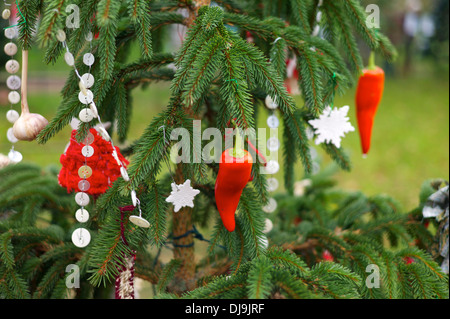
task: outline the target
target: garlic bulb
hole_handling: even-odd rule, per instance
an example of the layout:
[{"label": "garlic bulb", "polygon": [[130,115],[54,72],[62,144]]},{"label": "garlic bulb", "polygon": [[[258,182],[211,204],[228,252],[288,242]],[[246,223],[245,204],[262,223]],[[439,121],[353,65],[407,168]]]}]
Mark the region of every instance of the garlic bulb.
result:
[{"label": "garlic bulb", "polygon": [[41,115],[33,113],[30,113],[27,100],[27,88],[28,66],[28,51],[24,50],[22,53],[22,101],[21,105],[22,111],[20,116],[18,120],[14,123],[13,130],[14,135],[18,140],[23,141],[33,141],[44,127],[48,124],[48,121]]},{"label": "garlic bulb", "polygon": [[44,127],[48,124],[48,121],[42,116],[38,114],[30,113],[22,113],[19,118],[15,123],[13,127],[13,131],[14,135],[18,140],[23,141],[33,141]]}]

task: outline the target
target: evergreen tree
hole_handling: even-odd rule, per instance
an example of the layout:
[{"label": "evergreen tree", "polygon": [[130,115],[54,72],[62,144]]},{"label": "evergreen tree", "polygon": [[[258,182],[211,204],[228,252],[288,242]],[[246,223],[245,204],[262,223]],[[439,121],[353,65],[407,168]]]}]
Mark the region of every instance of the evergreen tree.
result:
[{"label": "evergreen tree", "polygon": [[[329,181],[315,181],[307,197],[292,199],[295,167],[301,166],[308,177],[313,167],[306,131],[308,121],[319,116],[327,105],[332,105],[335,94],[350,88],[364,67],[357,38],[388,61],[395,59],[395,50],[383,34],[367,26],[365,9],[355,0],[325,1],[314,0],[262,1],[217,0],[213,7],[208,0],[173,1],[113,0],[23,0],[18,3],[26,23],[20,24],[20,44],[23,49],[39,47],[46,50],[45,62],[51,64],[63,56],[65,49],[55,36],[60,28],[66,30],[69,51],[75,53],[77,66],[88,49],[85,39],[90,30],[98,30],[98,38],[91,43],[98,62],[91,68],[96,80],[93,92],[102,119],[114,123],[109,132],[115,131],[120,141],[126,141],[133,105],[131,90],[159,81],[170,81],[170,101],[164,112],[151,120],[140,138],[123,151],[129,158],[129,181],[120,178],[88,208],[92,215],[88,227],[93,237],[91,244],[81,250],[70,243],[71,230],[75,229],[73,196],[58,188],[55,172],[43,174],[33,166],[11,166],[0,170],[0,208],[5,220],[0,222],[0,296],[10,298],[61,298],[67,295],[66,268],[68,263],[80,266],[81,288],[74,291],[77,298],[106,297],[127,257],[136,253],[136,276],[152,283],[159,298],[317,298],[448,298],[447,276],[424,250],[416,247],[402,248],[417,238],[428,240],[431,236],[414,214],[401,214],[392,199],[381,197],[368,198],[361,194],[341,194],[335,198],[325,191]],[[202,119],[202,126],[219,128],[223,136],[231,121],[240,129],[256,129],[257,115],[268,95],[275,98],[283,119],[283,139],[290,143],[284,149],[285,186],[288,192],[280,208],[269,249],[263,244],[264,214],[261,209],[269,200],[265,175],[260,173],[261,161],[253,165],[253,181],[243,191],[238,210],[236,231],[228,232],[220,220],[214,198],[214,183],[220,165],[208,162],[198,153],[190,154],[192,163],[180,163],[173,167],[174,174],[161,174],[170,161],[171,142],[168,138],[176,128],[184,128],[194,136],[194,120]],[[38,143],[46,143],[80,113],[79,81],[75,72],[71,72],[62,91],[62,101],[55,116],[37,138]],[[193,208],[184,208],[177,212],[167,202],[172,177],[178,185],[189,179],[200,192]],[[287,56],[295,56],[304,105],[297,105],[284,86]],[[189,30],[178,52],[163,52],[167,25],[184,24]],[[150,229],[138,228],[128,220],[130,213],[120,209],[130,204],[131,189],[137,190],[144,216],[150,223]],[[332,144],[322,144],[323,148],[341,169],[348,170],[352,167],[346,153]],[[380,268],[382,289],[369,289],[366,284],[367,266],[373,264]],[[69,3],[80,7],[80,27],[75,29],[65,28]],[[195,240],[209,241],[208,255],[199,261],[195,254]],[[138,61],[128,62],[131,43],[138,42],[141,55]],[[161,248],[170,246],[173,250],[172,260],[164,264],[160,258]],[[77,139],[83,139],[94,122],[80,124]],[[313,36],[319,8],[322,13],[320,24],[323,37]],[[317,255],[327,249],[335,261],[323,262]],[[210,238],[206,240],[197,228],[212,229]],[[298,214],[304,221],[297,226],[292,223],[292,214]],[[254,45],[244,40],[248,31],[254,39]],[[415,263],[405,264],[405,257],[413,258]]]}]

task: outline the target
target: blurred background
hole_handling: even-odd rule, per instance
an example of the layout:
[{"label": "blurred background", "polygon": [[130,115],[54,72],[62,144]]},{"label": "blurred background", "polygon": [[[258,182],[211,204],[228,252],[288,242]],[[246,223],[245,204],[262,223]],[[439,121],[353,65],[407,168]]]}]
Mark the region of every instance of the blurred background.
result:
[{"label": "blurred background", "polygon": [[[388,76],[383,100],[378,111],[374,129],[371,153],[366,160],[361,157],[359,137],[356,131],[347,135],[342,146],[350,155],[353,165],[352,172],[336,171],[337,186],[345,190],[363,192],[368,195],[387,194],[398,200],[407,211],[417,206],[421,184],[428,179],[439,178],[449,180],[449,0],[362,0],[363,5],[374,3],[381,8],[381,32],[388,35],[400,54],[395,64],[388,64],[377,58],[377,64],[385,69]],[[61,99],[60,92],[71,69],[61,59],[54,65],[46,65],[43,61],[43,51],[36,47],[30,51],[29,79],[29,91],[28,98],[31,111],[42,114],[49,120],[54,117]],[[165,108],[169,99],[169,84],[157,83],[145,89],[136,89],[133,94],[133,108],[132,123],[127,143],[137,139],[155,115]],[[69,140],[71,128],[67,127],[45,145],[39,145],[35,142],[18,142],[15,147],[23,154],[24,161],[37,163],[44,168],[50,166],[61,167],[59,159]],[[0,154],[7,154],[12,146],[5,136],[11,126],[4,116],[11,106],[8,100],[9,89],[5,85],[8,74],[3,66],[0,71]],[[336,96],[335,106],[349,105],[352,125],[356,127],[354,88],[342,96]],[[317,164],[317,174],[330,167],[330,160],[310,141]],[[180,40],[180,27],[165,30],[169,44]],[[257,125],[264,128],[267,115],[264,110],[260,113],[261,121]],[[303,179],[303,169],[299,163],[296,177],[299,181]],[[4,66],[8,58],[3,51],[0,55],[0,64]],[[361,50],[367,64],[368,48],[361,44]],[[8,41],[3,35],[0,39],[2,48]],[[298,106],[302,105],[302,98],[297,96]],[[20,114],[20,104],[13,106]],[[129,56],[130,62],[140,56]],[[1,19],[2,29],[6,26],[5,21]],[[278,178],[283,179],[281,170]],[[15,57],[20,63],[20,56]]]}]

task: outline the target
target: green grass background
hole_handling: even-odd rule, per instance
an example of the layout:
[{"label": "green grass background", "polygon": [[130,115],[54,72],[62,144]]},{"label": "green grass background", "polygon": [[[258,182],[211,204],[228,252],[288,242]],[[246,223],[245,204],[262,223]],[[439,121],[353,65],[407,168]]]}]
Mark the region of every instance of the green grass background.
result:
[{"label": "green grass background", "polygon": [[[357,131],[350,133],[343,139],[342,146],[350,155],[353,166],[352,172],[339,171],[335,176],[341,189],[352,191],[361,191],[368,195],[386,194],[395,198],[408,210],[416,207],[421,184],[426,180],[434,178],[449,179],[449,108],[448,71],[440,69],[430,61],[424,61],[415,64],[413,72],[408,76],[388,77],[384,96],[377,115],[373,135],[372,149],[367,159],[362,159],[359,138]],[[54,117],[61,99],[58,89],[64,84],[64,79],[71,70],[61,61],[53,66],[43,65],[41,51],[35,50],[30,52],[30,90],[28,99],[31,112],[40,113],[50,120]],[[133,93],[134,101],[131,125],[128,142],[137,139],[155,115],[165,108],[169,99],[169,84],[158,83],[145,90],[138,88]],[[39,145],[35,142],[18,142],[15,147],[24,155],[24,161],[37,163],[43,167],[50,165],[60,166],[59,158],[69,140],[70,128],[68,127],[44,145]],[[357,125],[355,117],[354,88],[342,96],[336,96],[335,106],[349,105],[351,122],[357,130]],[[0,153],[7,154],[11,146],[6,138],[6,132],[10,125],[2,114],[0,118]],[[268,112],[262,109],[258,125],[264,127]],[[319,156],[323,157],[322,168],[330,164],[328,157],[321,152],[318,146]],[[303,169],[299,162],[296,174],[297,181],[303,178]],[[9,107],[2,104],[0,112],[5,114]],[[53,83],[45,84],[50,79],[60,79]],[[300,97],[296,97],[299,106],[303,105]],[[3,83],[6,75],[2,72],[1,77]],[[282,180],[282,170],[277,176]],[[41,83],[37,87],[32,84]]]}]

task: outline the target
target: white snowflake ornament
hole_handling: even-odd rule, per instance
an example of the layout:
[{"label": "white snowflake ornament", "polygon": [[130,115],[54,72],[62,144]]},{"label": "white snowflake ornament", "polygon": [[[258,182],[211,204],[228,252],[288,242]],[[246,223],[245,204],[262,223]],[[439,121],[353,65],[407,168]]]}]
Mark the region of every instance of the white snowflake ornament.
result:
[{"label": "white snowflake ornament", "polygon": [[200,191],[192,188],[190,180],[186,180],[184,184],[178,185],[171,183],[172,189],[171,195],[166,199],[166,202],[172,203],[175,207],[174,211],[177,212],[182,208],[187,206],[193,208],[194,204],[193,202],[196,195],[200,194]]},{"label": "white snowflake ornament", "polygon": [[336,147],[341,148],[341,140],[345,135],[346,133],[355,131],[355,128],[351,124],[347,115],[349,110],[349,106],[345,106],[341,108],[337,108],[333,109],[328,106],[324,111],[324,113],[317,119],[309,121],[309,122],[314,128],[317,135],[316,142],[317,145],[323,143],[333,143]]}]

